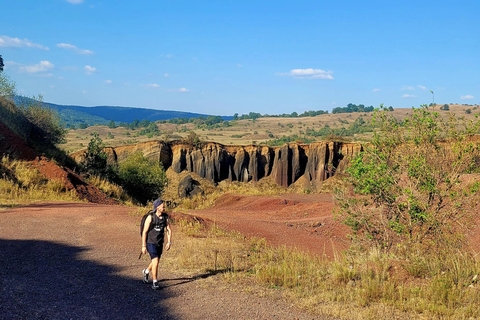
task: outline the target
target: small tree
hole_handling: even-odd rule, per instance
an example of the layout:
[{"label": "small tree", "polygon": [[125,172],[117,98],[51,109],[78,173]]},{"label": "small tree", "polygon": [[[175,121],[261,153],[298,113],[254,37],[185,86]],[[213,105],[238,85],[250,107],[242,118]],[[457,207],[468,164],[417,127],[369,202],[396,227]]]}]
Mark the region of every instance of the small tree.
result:
[{"label": "small tree", "polygon": [[84,159],[82,163],[83,167],[89,174],[103,176],[107,176],[109,171],[107,164],[107,160],[108,156],[104,150],[105,145],[99,135],[95,132],[88,145],[87,149],[84,153]]},{"label": "small tree", "polygon": [[383,110],[375,113],[374,120],[381,127],[364,151],[353,158],[347,170],[349,180],[354,189],[354,193],[338,191],[336,197],[339,213],[346,224],[352,228],[358,240],[367,240],[381,249],[388,250],[396,243],[405,242],[410,244],[437,245],[457,238],[447,236],[456,234],[461,223],[467,217],[466,213],[477,203],[475,197],[479,188],[479,182],[467,183],[462,181],[462,174],[472,172],[480,156],[478,143],[469,138],[479,130],[480,121],[459,122],[454,116],[445,121],[436,113],[424,106],[420,109],[414,109],[412,114],[402,124]]},{"label": "small tree", "polygon": [[16,85],[14,81],[10,80],[10,79],[4,72],[0,72],[0,96],[4,97],[4,98],[12,101],[16,94]]}]

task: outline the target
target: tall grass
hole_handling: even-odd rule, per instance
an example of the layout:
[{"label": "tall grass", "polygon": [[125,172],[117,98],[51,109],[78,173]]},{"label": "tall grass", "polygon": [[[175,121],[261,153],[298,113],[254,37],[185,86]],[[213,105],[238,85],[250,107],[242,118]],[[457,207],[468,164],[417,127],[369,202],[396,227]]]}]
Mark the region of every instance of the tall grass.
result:
[{"label": "tall grass", "polygon": [[0,164],[0,206],[12,206],[31,203],[38,201],[79,201],[75,190],[67,190],[66,186],[61,181],[55,180],[48,180],[36,169],[31,166],[28,162],[16,160],[11,160],[7,157],[2,157]]},{"label": "tall grass", "polygon": [[410,248],[394,253],[385,254],[375,249],[368,251],[351,249],[336,256],[333,261],[322,257],[283,247],[271,247],[262,239],[254,238],[248,239],[237,233],[224,232],[215,226],[207,228],[197,223],[181,221],[176,223],[178,230],[175,237],[175,250],[165,260],[169,267],[192,273],[221,272],[224,279],[234,283],[236,288],[243,286],[245,290],[249,291],[247,283],[256,283],[268,290],[279,291],[299,306],[315,313],[320,313],[352,319],[474,319],[480,317],[480,262],[477,256],[469,252],[460,251],[439,253],[433,252],[420,256],[417,250]]}]

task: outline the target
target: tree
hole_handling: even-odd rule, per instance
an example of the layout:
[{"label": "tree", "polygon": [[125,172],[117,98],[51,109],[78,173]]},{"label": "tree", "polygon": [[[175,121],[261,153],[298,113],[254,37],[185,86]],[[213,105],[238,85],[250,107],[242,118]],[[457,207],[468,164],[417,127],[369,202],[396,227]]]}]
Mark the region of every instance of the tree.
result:
[{"label": "tree", "polygon": [[113,129],[117,127],[114,120],[110,120],[109,124],[108,125],[109,128]]},{"label": "tree", "polygon": [[396,244],[403,242],[413,245],[418,244],[429,246],[445,244],[454,240],[458,227],[467,217],[468,210],[477,204],[479,186],[478,182],[467,183],[462,181],[462,175],[475,169],[480,158],[479,145],[471,136],[479,131],[480,121],[460,122],[454,116],[445,121],[425,105],[411,114],[404,122],[400,122],[383,110],[375,112],[374,120],[380,127],[380,131],[374,135],[370,145],[366,146],[364,151],[353,157],[347,170],[348,180],[353,187],[354,193],[339,191],[335,195],[339,213],[346,224],[352,228],[357,240],[364,240],[383,250],[389,250]]},{"label": "tree", "polygon": [[16,94],[16,85],[4,72],[0,72],[0,96],[4,97],[4,98],[12,101]]},{"label": "tree", "polygon": [[84,153],[84,160],[81,162],[85,170],[92,175],[107,176],[109,169],[107,165],[107,160],[108,156],[104,150],[105,145],[99,135],[95,132],[88,145],[87,149]]},{"label": "tree", "polygon": [[440,110],[448,111],[449,109],[449,105],[448,104],[444,104],[441,108],[440,106]]}]

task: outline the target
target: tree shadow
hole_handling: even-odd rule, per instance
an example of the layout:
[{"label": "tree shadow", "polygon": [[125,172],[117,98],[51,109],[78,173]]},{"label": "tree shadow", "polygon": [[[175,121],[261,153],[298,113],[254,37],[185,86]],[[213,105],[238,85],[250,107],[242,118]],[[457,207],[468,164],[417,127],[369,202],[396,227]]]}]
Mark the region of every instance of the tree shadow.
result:
[{"label": "tree shadow", "polygon": [[167,291],[160,292],[152,290],[149,286],[141,285],[140,279],[134,279],[116,275],[118,268],[79,258],[80,254],[87,249],[53,242],[32,240],[10,240],[0,239],[0,319],[145,319],[177,319],[161,302],[172,294]]}]

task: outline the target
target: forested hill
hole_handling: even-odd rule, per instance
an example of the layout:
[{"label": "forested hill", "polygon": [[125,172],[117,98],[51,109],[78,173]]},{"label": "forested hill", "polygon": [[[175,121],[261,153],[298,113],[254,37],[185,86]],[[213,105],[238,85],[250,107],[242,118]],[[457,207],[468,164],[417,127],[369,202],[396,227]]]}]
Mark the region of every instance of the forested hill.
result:
[{"label": "forested hill", "polygon": [[[97,124],[107,125],[112,120],[118,123],[123,122],[130,123],[136,120],[148,120],[150,121],[165,120],[176,118],[195,118],[201,116],[207,117],[210,115],[204,114],[178,111],[149,109],[145,108],[110,106],[99,106],[89,107],[70,105],[60,105],[46,102],[42,102],[42,106],[51,108],[57,111],[62,121],[68,125],[77,125],[81,123],[85,123],[89,126]],[[21,97],[16,96],[16,104],[30,104],[33,100],[29,98]],[[222,117],[229,121],[232,117]]]}]

